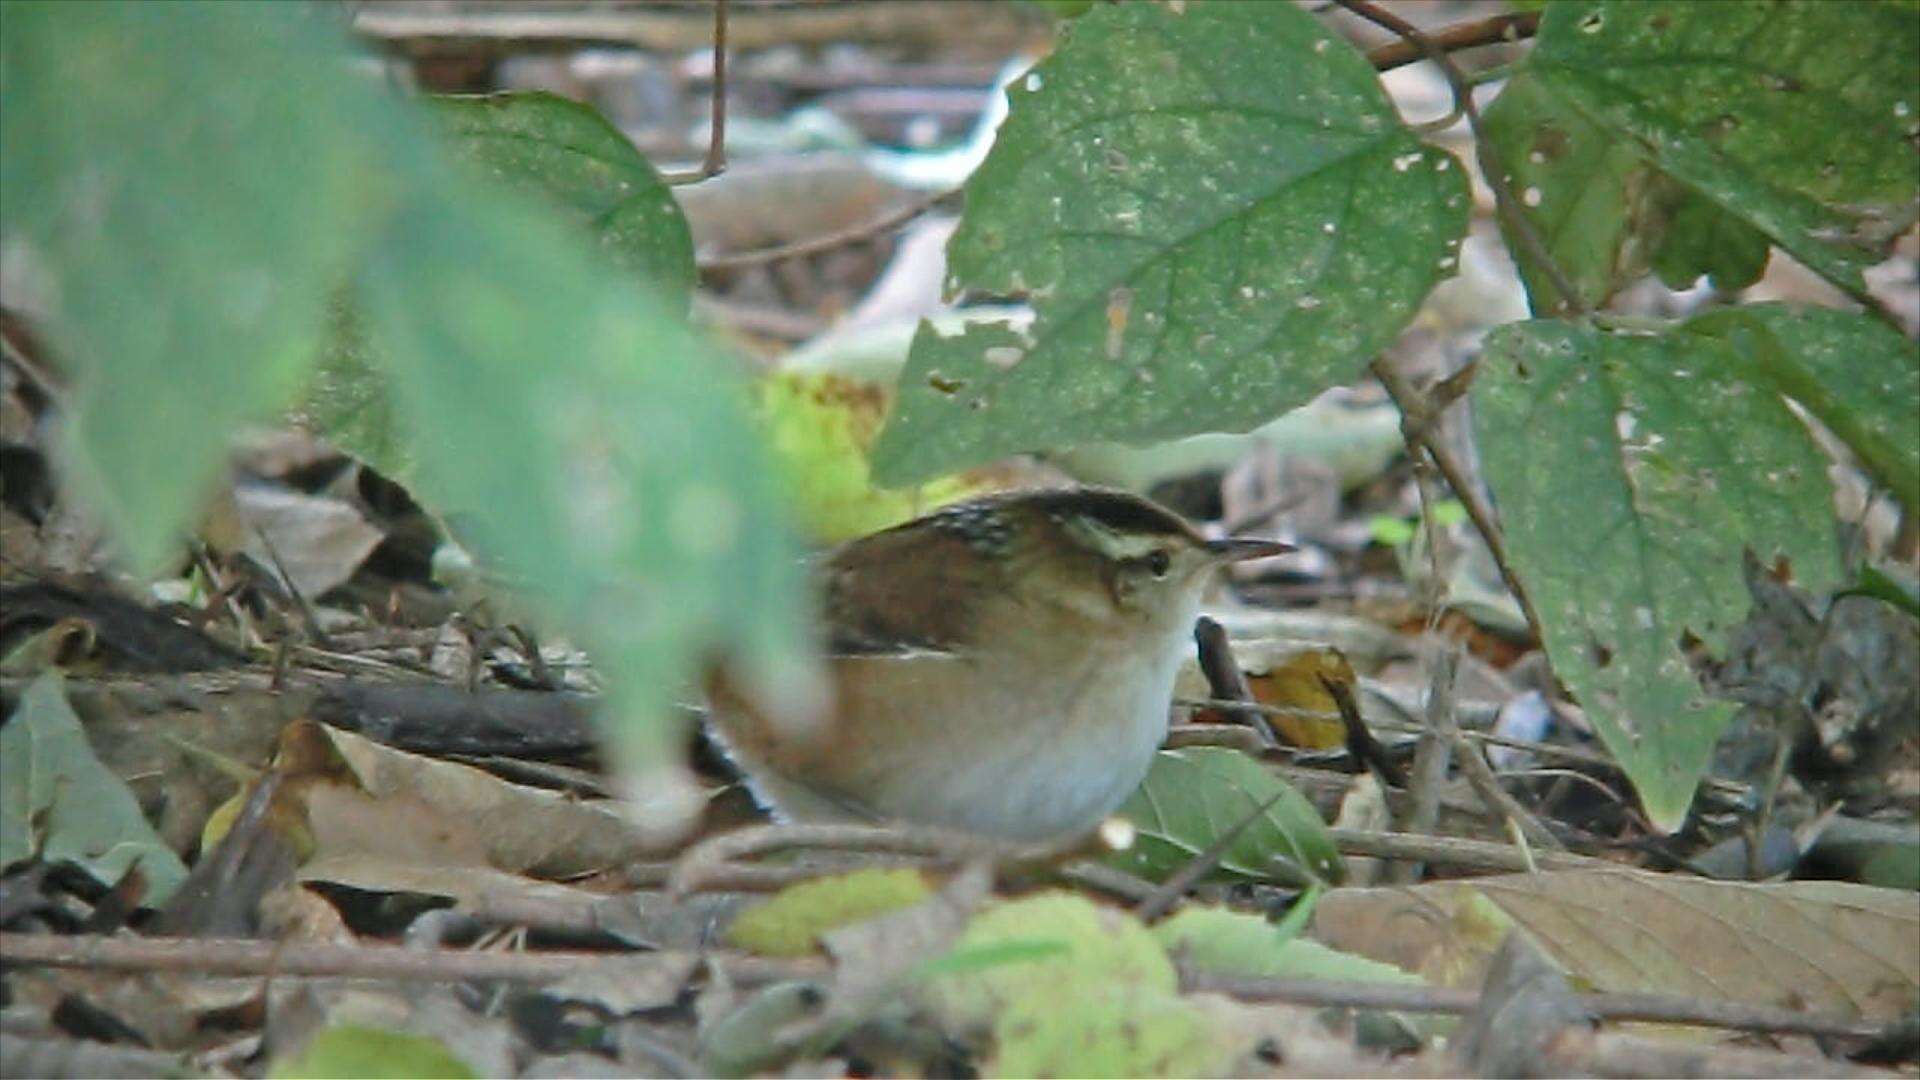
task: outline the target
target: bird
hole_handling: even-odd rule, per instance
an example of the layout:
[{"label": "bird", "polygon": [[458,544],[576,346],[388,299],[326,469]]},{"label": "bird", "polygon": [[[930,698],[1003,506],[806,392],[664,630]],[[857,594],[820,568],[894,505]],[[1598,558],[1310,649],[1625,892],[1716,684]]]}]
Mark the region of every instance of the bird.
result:
[{"label": "bird", "polygon": [[812,724],[783,724],[720,677],[708,681],[709,732],[761,804],[779,820],[798,822],[890,822],[934,825],[1015,842],[1041,842],[1088,830],[1116,810],[1139,787],[1168,728],[1173,684],[1212,574],[1227,563],[1294,550],[1283,542],[1244,538],[1208,539],[1173,511],[1129,492],[1073,487],[1005,492],[954,503],[911,521],[847,542],[825,554],[816,567],[831,696],[823,715]]}]

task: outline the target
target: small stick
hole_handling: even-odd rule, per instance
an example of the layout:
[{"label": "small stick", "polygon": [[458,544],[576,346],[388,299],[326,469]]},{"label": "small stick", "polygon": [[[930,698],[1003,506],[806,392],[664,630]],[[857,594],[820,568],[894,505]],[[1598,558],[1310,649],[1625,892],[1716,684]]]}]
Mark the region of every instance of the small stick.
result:
[{"label": "small stick", "polygon": [[1345,730],[1345,746],[1350,756],[1374,772],[1381,782],[1392,787],[1405,788],[1407,781],[1403,773],[1388,757],[1384,748],[1371,733],[1360,713],[1349,686],[1321,675],[1316,675],[1320,684],[1334,701]]},{"label": "small stick", "polygon": [[803,240],[742,252],[701,257],[697,264],[700,271],[741,269],[834,249],[878,235],[905,224],[928,210],[952,192],[939,192],[915,200],[897,209],[878,216],[872,220]]},{"label": "small stick", "polygon": [[[1412,425],[1413,444],[1408,451],[1416,455],[1423,449],[1461,502],[1469,518],[1486,543],[1505,584],[1515,597],[1535,639],[1544,645],[1546,640],[1539,614],[1513,566],[1501,531],[1489,506],[1476,487],[1468,482],[1466,472],[1445,444],[1432,435],[1431,424],[1439,419],[1427,407],[1425,401],[1392,365],[1377,359],[1370,368],[1404,416],[1418,416],[1420,421]],[[1409,433],[1403,424],[1403,435]]]},{"label": "small stick", "polygon": [[[1660,1022],[1742,1030],[1841,1037],[1872,1037],[1882,1026],[1867,1020],[1740,1003],[1707,1001],[1699,998],[1637,993],[1580,994],[1577,999],[1589,1014],[1601,1020]],[[1476,990],[1423,986],[1235,976],[1185,971],[1181,982],[1185,990],[1222,993],[1241,1000],[1462,1015],[1472,1014],[1479,1007],[1480,995]]]},{"label": "small stick", "polygon": [[[137,972],[164,971],[209,975],[367,978],[406,981],[458,981],[485,978],[540,985],[601,967],[617,968],[651,957],[671,961],[673,952],[621,953],[575,951],[523,952],[434,951],[382,945],[299,944],[249,940],[198,938],[140,938],[0,933],[0,954],[8,964]],[[721,964],[731,977],[747,983],[822,977],[828,968],[816,958],[776,959],[731,952],[709,951],[698,955]]]},{"label": "small stick", "polygon": [[714,61],[713,82],[711,95],[709,144],[701,166],[695,171],[663,175],[662,180],[672,186],[694,183],[720,175],[726,169],[725,134],[727,107],[727,52],[728,0],[714,0],[715,10],[713,36]]},{"label": "small stick", "polygon": [[1016,846],[960,831],[920,825],[758,825],[717,835],[691,847],[679,858],[666,884],[670,895],[682,896],[705,887],[710,875],[743,858],[794,849],[824,849],[926,857],[938,862],[961,862],[984,857],[1006,862],[1027,863],[1085,851],[1086,839],[1078,836],[1056,844]]},{"label": "small stick", "polygon": [[[1417,745],[1407,813],[1400,825],[1403,831],[1415,834],[1430,834],[1437,825],[1452,743],[1445,737],[1434,717],[1443,709],[1457,732],[1457,721],[1453,715],[1455,700],[1452,692],[1457,672],[1457,652],[1450,649],[1439,653],[1434,659],[1430,680],[1427,723],[1423,726]],[[1421,880],[1425,868],[1420,862],[1402,862],[1390,869],[1390,881],[1401,884],[1412,884]]]},{"label": "small stick", "polygon": [[[1533,37],[1537,34],[1540,20],[1540,12],[1508,12],[1480,20],[1456,24],[1441,28],[1428,35],[1428,40],[1437,48],[1448,53],[1474,47],[1515,42]],[[1371,49],[1365,56],[1376,70],[1383,72],[1418,61],[1424,55],[1421,47],[1409,39],[1403,39]]]},{"label": "small stick", "polygon": [[[1226,631],[1222,625],[1210,617],[1202,616],[1196,622],[1193,633],[1197,649],[1199,666],[1208,683],[1212,699],[1246,703],[1256,701],[1253,693],[1232,651]],[[1266,746],[1277,748],[1280,744],[1261,711],[1228,706],[1222,710],[1242,720],[1257,732]]]},{"label": "small stick", "polygon": [[1333,827],[1328,832],[1341,853],[1396,860],[1424,861],[1436,864],[1507,873],[1524,873],[1534,869],[1551,870],[1628,870],[1632,869],[1607,860],[1561,852],[1535,852],[1530,863],[1527,855],[1508,844],[1452,837],[1420,835],[1398,832],[1376,832]]}]

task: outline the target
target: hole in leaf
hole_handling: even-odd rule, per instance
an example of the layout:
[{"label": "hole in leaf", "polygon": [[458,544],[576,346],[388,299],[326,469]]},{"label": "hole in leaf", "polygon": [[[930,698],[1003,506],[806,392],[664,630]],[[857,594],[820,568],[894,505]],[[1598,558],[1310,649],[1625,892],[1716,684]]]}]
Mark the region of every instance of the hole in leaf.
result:
[{"label": "hole in leaf", "polygon": [[1613,658],[1613,650],[1596,639],[1590,637],[1588,647],[1590,659],[1597,668],[1604,669],[1611,665]]}]

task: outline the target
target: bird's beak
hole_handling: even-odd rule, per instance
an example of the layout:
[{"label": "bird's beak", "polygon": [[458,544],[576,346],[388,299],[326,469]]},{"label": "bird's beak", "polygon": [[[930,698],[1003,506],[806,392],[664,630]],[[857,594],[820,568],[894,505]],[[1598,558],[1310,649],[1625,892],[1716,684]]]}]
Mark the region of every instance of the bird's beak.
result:
[{"label": "bird's beak", "polygon": [[1207,541],[1205,546],[1212,558],[1221,562],[1235,562],[1283,554],[1297,550],[1294,546],[1283,542],[1248,538],[1228,538]]}]

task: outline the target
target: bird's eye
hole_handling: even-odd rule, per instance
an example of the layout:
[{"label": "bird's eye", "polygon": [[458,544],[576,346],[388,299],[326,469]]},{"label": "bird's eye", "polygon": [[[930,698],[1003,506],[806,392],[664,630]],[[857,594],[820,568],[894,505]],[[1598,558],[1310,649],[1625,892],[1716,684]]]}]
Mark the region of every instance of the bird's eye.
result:
[{"label": "bird's eye", "polygon": [[1150,573],[1156,578],[1163,578],[1169,573],[1171,561],[1166,551],[1162,550],[1154,550],[1145,557],[1145,564]]}]

